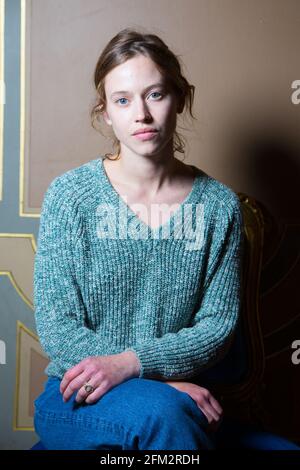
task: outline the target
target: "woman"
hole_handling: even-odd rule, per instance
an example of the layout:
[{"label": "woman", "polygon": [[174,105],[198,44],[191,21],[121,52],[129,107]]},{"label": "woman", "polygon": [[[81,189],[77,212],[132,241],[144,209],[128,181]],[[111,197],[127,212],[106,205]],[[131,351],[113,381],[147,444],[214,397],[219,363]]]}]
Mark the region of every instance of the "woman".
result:
[{"label": "woman", "polygon": [[241,258],[243,242],[243,223],[239,199],[231,189],[192,165],[187,165],[174,157],[175,151],[183,152],[184,145],[176,131],[177,117],[187,106],[191,115],[194,87],[183,77],[178,59],[158,36],[125,28],[108,43],[98,60],[94,78],[99,101],[92,111],[93,122],[103,119],[113,129],[117,151],[115,156],[105,155],[69,171],[53,180],[44,196],[34,274],[35,319],[41,344],[50,359],[46,372],[49,376],[44,391],[35,402],[35,428],[47,449],[111,449],[172,450],[205,449],[214,447],[214,431],[219,426],[223,412],[220,404],[207,389],[193,383],[192,377],[218,363],[230,346],[237,325],[241,295]]}]

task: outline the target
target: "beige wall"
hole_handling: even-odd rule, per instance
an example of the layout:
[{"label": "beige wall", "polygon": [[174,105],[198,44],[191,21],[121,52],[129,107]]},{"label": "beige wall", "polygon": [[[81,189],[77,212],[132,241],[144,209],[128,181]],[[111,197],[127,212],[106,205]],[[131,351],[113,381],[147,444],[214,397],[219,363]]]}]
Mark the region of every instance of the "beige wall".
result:
[{"label": "beige wall", "polygon": [[28,24],[27,47],[30,51],[31,62],[27,61],[27,75],[30,81],[30,127],[27,131],[30,148],[27,165],[31,180],[27,203],[29,208],[39,208],[44,191],[51,178],[71,167],[78,165],[110,149],[110,144],[90,127],[88,112],[93,99],[92,76],[97,57],[108,40],[124,26],[140,26],[160,35],[175,52],[181,56],[188,79],[196,86],[195,111],[198,121],[185,133],[188,140],[187,159],[201,167],[237,190],[245,191],[263,200],[279,215],[294,221],[297,201],[291,191],[291,185],[280,191],[282,176],[295,182],[295,168],[297,164],[298,128],[300,121],[300,108],[291,103],[291,82],[297,78],[299,57],[299,25],[300,5],[298,1],[268,0],[259,1],[231,0],[164,0],[160,1],[92,0],[86,1],[74,0],[28,1]]}]

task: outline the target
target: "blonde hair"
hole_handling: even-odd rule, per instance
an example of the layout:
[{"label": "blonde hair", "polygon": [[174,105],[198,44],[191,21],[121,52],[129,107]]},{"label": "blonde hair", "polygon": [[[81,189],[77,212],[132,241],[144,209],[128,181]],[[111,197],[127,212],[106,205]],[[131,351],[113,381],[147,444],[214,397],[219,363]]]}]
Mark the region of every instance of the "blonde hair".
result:
[{"label": "blonde hair", "polygon": [[[179,59],[157,35],[144,33],[138,31],[130,28],[126,28],[121,31],[108,42],[97,61],[94,73],[94,83],[97,94],[96,104],[93,106],[90,114],[92,127],[98,131],[97,127],[95,123],[101,123],[101,116],[106,108],[106,98],[104,84],[105,77],[112,69],[137,55],[141,54],[151,59],[157,66],[160,72],[165,78],[174,91],[182,105],[182,111],[187,108],[191,117],[196,119],[193,115],[192,110],[195,87],[188,83],[187,79],[183,76]],[[185,139],[175,129],[174,136],[174,145],[173,150],[185,154]],[[115,137],[113,141],[113,147],[116,147],[117,155],[115,159],[119,159],[121,149],[119,140]]]}]

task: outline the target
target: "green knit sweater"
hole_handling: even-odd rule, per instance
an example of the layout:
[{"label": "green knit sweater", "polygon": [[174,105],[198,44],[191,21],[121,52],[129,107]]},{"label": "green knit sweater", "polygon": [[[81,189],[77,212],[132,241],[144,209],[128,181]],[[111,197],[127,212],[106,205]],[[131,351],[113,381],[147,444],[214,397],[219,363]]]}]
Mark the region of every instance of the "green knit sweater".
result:
[{"label": "green knit sweater", "polygon": [[135,351],[140,363],[140,378],[181,379],[194,376],[221,361],[233,340],[241,305],[242,257],[244,243],[243,220],[239,198],[232,189],[193,166],[196,176],[190,193],[166,222],[154,229],[140,219],[138,211],[128,205],[111,184],[100,156],[55,178],[48,187],[43,201],[34,270],[34,304],[36,325],[41,344],[50,360],[45,372],[50,376],[62,377],[67,370],[88,356],[117,354],[127,350]]}]

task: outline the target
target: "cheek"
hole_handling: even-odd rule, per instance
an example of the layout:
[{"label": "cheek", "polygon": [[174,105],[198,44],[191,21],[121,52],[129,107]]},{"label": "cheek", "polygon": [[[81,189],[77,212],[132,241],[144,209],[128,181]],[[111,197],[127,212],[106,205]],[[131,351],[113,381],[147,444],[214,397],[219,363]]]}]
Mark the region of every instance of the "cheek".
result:
[{"label": "cheek", "polygon": [[169,99],[167,98],[164,104],[163,109],[165,116],[172,120],[176,119],[177,109],[177,102],[174,98],[170,97],[169,98]]},{"label": "cheek", "polygon": [[120,112],[115,114],[114,113],[110,113],[111,125],[113,131],[116,136],[117,137],[121,136],[126,133],[126,129],[128,129],[128,120],[125,112],[122,113]]},{"label": "cheek", "polygon": [[166,123],[166,129],[173,131],[176,126],[177,118],[176,106],[174,104],[170,104],[169,106],[164,109],[163,116],[164,120]]},{"label": "cheek", "polygon": [[113,130],[115,137],[119,140],[123,140],[126,133],[124,127],[123,129],[119,122],[119,126],[113,125]]}]

